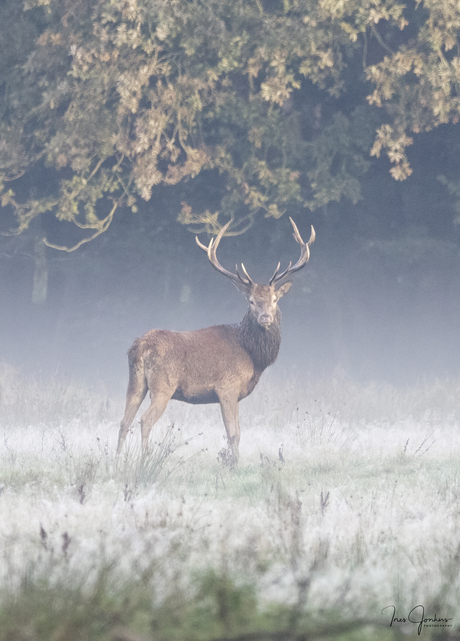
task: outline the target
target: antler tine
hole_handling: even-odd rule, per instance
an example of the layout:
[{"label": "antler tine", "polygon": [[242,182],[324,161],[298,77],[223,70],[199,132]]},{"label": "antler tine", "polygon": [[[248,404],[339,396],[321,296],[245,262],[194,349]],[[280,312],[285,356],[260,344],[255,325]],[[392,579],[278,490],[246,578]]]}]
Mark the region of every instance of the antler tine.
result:
[{"label": "antler tine", "polygon": [[230,220],[225,226],[221,228],[217,236],[211,239],[208,246],[204,245],[199,239],[198,236],[195,236],[196,244],[208,254],[208,258],[211,252],[214,244],[214,249],[216,249],[222,237],[227,229],[230,225],[232,221]]},{"label": "antler tine", "polygon": [[[207,246],[200,242],[200,241],[198,237],[199,236],[195,236],[195,238],[197,245],[207,253],[209,248]],[[210,243],[212,243],[212,240],[214,239],[211,239]]]},{"label": "antler tine", "polygon": [[248,282],[240,276],[237,269],[235,274],[222,267],[217,258],[216,252],[220,242],[232,221],[231,219],[225,226],[221,228],[217,236],[211,239],[207,247],[199,241],[198,236],[195,237],[198,246],[206,252],[210,261],[212,266],[218,271],[231,279],[234,284],[241,289],[242,286],[247,287],[253,284],[243,265],[242,266],[244,272],[248,279]]},{"label": "antler tine", "polygon": [[296,241],[301,247],[301,254],[299,259],[293,267],[291,262],[290,262],[287,269],[280,274],[278,273],[279,269],[279,263],[272,277],[269,282],[270,285],[274,284],[278,284],[287,279],[294,273],[306,265],[310,257],[310,251],[309,246],[314,242],[316,235],[313,226],[311,226],[311,233],[309,241],[305,243],[302,238],[295,223],[290,216],[289,219],[293,228],[293,236]]},{"label": "antler tine", "polygon": [[[245,267],[243,263],[241,263],[241,267],[244,274],[247,280],[250,284],[254,284]],[[237,269],[237,274],[243,282],[245,281],[241,278],[241,277],[238,271],[238,267]]]},{"label": "antler tine", "polygon": [[274,281],[278,274],[280,267],[281,262],[278,262],[277,267],[276,267],[274,272],[272,276],[269,281],[270,286],[271,285],[273,281]]},{"label": "antler tine", "polygon": [[277,283],[287,275],[290,273],[291,269],[292,261],[291,263],[290,261],[288,266],[281,274],[277,274],[277,272],[276,271],[274,275],[271,280],[270,278],[269,284]]},{"label": "antler tine", "polygon": [[[235,266],[236,272],[236,274],[240,282],[241,283],[246,286],[249,286],[254,283],[253,282],[252,279],[244,277],[240,273],[237,265]],[[242,265],[243,269],[244,269],[243,263]]]},{"label": "antler tine", "polygon": [[[295,223],[291,217],[289,217],[289,219],[293,227],[293,235],[297,243],[303,245],[305,244],[301,236]],[[311,225],[311,234],[309,240],[307,243],[308,247],[309,246],[313,243],[316,237],[316,233],[314,229],[313,225]]]}]

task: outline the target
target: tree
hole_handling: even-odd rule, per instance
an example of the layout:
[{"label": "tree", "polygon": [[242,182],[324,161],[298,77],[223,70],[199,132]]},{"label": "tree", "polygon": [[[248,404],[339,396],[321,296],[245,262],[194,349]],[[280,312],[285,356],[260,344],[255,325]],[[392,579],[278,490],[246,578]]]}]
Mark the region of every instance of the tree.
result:
[{"label": "tree", "polygon": [[416,4],[411,16],[416,28],[412,27],[411,38],[394,50],[390,48],[382,61],[367,68],[367,78],[376,86],[369,98],[370,103],[384,108],[386,117],[377,134],[371,153],[378,156],[384,149],[393,165],[391,172],[395,179],[403,180],[412,173],[405,149],[413,142],[411,134],[429,131],[442,124],[457,123],[460,116],[460,40],[460,6],[452,0],[425,0]]},{"label": "tree", "polygon": [[[411,172],[403,149],[411,142],[407,131],[420,131],[457,118],[457,98],[452,94],[459,62],[453,52],[459,12],[450,0],[424,2],[411,9],[397,0],[206,0],[27,0],[20,9],[14,0],[4,3],[0,44],[3,67],[0,137],[0,184],[3,207],[14,208],[18,233],[27,228],[33,219],[47,212],[84,230],[74,248],[106,231],[119,207],[137,208],[139,199],[149,200],[157,185],[175,185],[204,173],[218,186],[219,198],[214,211],[185,202],[178,217],[182,223],[215,232],[222,216],[235,218],[234,233],[243,231],[259,213],[279,218],[289,206],[316,208],[345,197],[355,202],[360,198],[360,180],[370,164],[369,154],[387,149],[395,179],[405,178]],[[9,54],[13,31],[21,51],[16,60]],[[416,45],[404,41],[405,29],[416,38]],[[439,81],[432,75],[442,71]]]}]

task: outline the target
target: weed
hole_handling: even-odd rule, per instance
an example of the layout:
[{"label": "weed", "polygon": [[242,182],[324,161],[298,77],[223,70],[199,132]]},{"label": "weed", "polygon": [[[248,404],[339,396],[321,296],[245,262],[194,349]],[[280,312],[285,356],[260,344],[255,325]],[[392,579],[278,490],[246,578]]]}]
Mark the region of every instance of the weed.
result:
[{"label": "weed", "polygon": [[320,500],[320,507],[322,516],[324,516],[329,503],[330,494],[329,490],[325,495],[323,495],[323,491],[321,489]]},{"label": "weed", "polygon": [[127,447],[122,454],[122,458],[117,461],[117,475],[123,480],[124,490],[124,496],[135,494],[139,487],[148,487],[161,482],[166,482],[170,477],[174,476],[181,467],[199,454],[196,452],[188,456],[183,452],[192,440],[200,435],[188,439],[182,435],[181,429],[176,427],[172,422],[167,428],[162,439],[151,444],[147,452],[140,455],[133,452]]}]

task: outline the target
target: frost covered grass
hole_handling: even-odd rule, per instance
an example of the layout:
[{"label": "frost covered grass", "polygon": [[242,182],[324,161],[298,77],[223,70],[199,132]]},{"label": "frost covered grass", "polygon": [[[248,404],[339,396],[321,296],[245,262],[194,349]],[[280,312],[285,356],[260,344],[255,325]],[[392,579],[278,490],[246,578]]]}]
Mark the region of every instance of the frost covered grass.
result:
[{"label": "frost covered grass", "polygon": [[240,466],[232,473],[217,454],[226,446],[219,408],[171,403],[152,434],[152,450],[146,458],[139,456],[140,430],[136,425],[118,462],[114,455],[123,404],[69,383],[29,381],[3,366],[0,387],[0,640],[42,640],[104,639],[130,641],[153,639],[379,639],[418,638],[418,622],[391,621],[392,605],[398,619],[411,618],[451,619],[447,623],[430,621],[420,629],[424,639],[454,639],[460,627],[460,465],[460,381],[442,381],[402,390],[382,385],[359,386],[339,377],[309,385],[267,378],[240,407],[242,430]]}]

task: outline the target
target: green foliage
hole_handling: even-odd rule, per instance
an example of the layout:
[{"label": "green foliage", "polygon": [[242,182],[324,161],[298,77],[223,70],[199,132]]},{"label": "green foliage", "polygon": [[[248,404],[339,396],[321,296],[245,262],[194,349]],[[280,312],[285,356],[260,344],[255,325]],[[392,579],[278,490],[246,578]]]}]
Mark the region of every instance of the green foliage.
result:
[{"label": "green foliage", "polygon": [[[344,92],[343,71],[357,39],[357,34],[379,20],[400,21],[400,5],[382,2],[370,7],[339,7],[334,3],[292,3],[200,2],[185,3],[162,0],[105,1],[83,0],[73,4],[54,0],[28,0],[20,12],[12,0],[5,6],[0,45],[5,52],[11,42],[7,33],[12,22],[20,18],[15,28],[25,45],[16,63],[8,56],[2,88],[0,166],[2,185],[21,175],[37,163],[51,167],[57,178],[57,189],[43,188],[39,197],[18,197],[4,186],[2,205],[14,207],[21,232],[34,217],[48,211],[91,232],[90,239],[105,231],[120,204],[134,208],[137,196],[148,200],[156,184],[173,185],[206,169],[216,169],[225,176],[226,186],[220,209],[223,214],[250,220],[259,211],[278,218],[290,204],[301,203],[312,208],[345,195],[355,200],[360,196],[357,179],[365,167],[362,161],[343,173],[353,144],[348,131],[345,147],[340,140],[334,153],[342,168],[337,172],[310,147],[320,132],[334,126],[340,113],[317,124],[317,133],[305,133],[295,96],[313,106]],[[186,222],[209,222],[209,215],[191,214]]]},{"label": "green foliage", "polygon": [[2,594],[0,604],[0,641],[84,641],[146,641],[154,638],[166,641],[206,641],[230,639],[302,641],[307,638],[344,640],[349,639],[369,640],[378,639],[388,641],[399,637],[398,632],[369,621],[342,621],[335,611],[328,612],[328,619],[317,621],[307,617],[297,626],[292,626],[292,608],[288,605],[266,605],[261,608],[252,586],[226,574],[210,569],[196,576],[194,589],[188,593],[174,586],[161,600],[155,589],[155,564],[151,564],[139,581],[119,581],[113,566],[108,565],[100,569],[92,581],[69,576],[55,584],[46,577],[25,577],[17,594]]},{"label": "green foliage", "polygon": [[[316,208],[345,197],[356,203],[361,196],[360,179],[369,166],[369,152],[377,157],[384,149],[393,165],[391,172],[400,181],[412,172],[405,151],[413,134],[459,119],[457,33],[460,26],[460,10],[449,0],[419,2],[415,10],[396,0],[307,1],[221,0],[182,2],[178,0],[81,0],[71,3],[60,0],[27,0],[21,7],[13,0],[2,5],[0,33],[1,71],[0,178],[2,205],[14,208],[20,233],[37,216],[50,211],[58,220],[74,222],[85,234],[79,245],[106,231],[120,205],[136,211],[138,198],[148,200],[157,185],[173,186],[206,170],[219,171],[223,180],[217,214],[236,218],[241,232],[260,214],[278,218],[290,207]],[[219,225],[216,213],[195,211],[186,202],[179,220],[214,232]],[[35,186],[27,173],[33,166],[47,166],[54,180]],[[9,183],[24,175],[17,188],[9,189]],[[374,106],[385,107],[376,119]]]},{"label": "green foliage", "polygon": [[410,20],[418,26],[416,36],[396,49],[390,50],[380,63],[367,67],[367,78],[376,86],[369,98],[369,102],[385,109],[388,120],[378,130],[371,154],[378,156],[384,148],[393,166],[391,172],[396,180],[402,180],[412,173],[405,150],[412,142],[411,133],[425,132],[444,123],[457,123],[460,115],[460,104],[458,94],[460,75],[459,41],[460,21],[460,9],[457,3],[446,0],[426,0],[417,3]]}]

